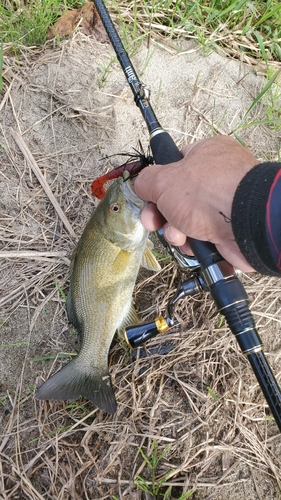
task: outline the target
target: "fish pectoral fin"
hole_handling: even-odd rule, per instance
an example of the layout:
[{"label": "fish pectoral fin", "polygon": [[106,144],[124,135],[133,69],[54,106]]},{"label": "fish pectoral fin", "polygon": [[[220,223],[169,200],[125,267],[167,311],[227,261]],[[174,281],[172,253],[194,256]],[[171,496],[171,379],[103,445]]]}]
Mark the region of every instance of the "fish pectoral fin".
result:
[{"label": "fish pectoral fin", "polygon": [[59,371],[47,380],[35,393],[35,398],[42,400],[71,400],[83,396],[90,400],[99,408],[109,413],[116,413],[117,407],[109,373],[107,367],[103,372],[99,369],[92,369],[87,372],[84,370],[80,370],[75,359],[67,364]]},{"label": "fish pectoral fin", "polygon": [[132,304],[128,314],[122,324],[122,328],[124,328],[128,326],[137,324],[141,323],[141,321],[137,312],[133,304]]},{"label": "fish pectoral fin", "polygon": [[117,271],[115,272],[121,273],[125,271],[126,271],[128,264],[128,257],[130,254],[124,250],[120,249],[113,263],[113,269]]},{"label": "fish pectoral fin", "polygon": [[141,321],[137,312],[133,304],[132,304],[128,314],[120,326],[117,330],[117,335],[118,333],[119,340],[124,341],[124,328],[128,327],[129,326],[136,325],[141,323]]},{"label": "fish pectoral fin", "polygon": [[161,270],[161,266],[160,265],[148,246],[147,245],[143,253],[142,258],[141,265],[147,269],[150,270],[155,271],[159,271]]}]

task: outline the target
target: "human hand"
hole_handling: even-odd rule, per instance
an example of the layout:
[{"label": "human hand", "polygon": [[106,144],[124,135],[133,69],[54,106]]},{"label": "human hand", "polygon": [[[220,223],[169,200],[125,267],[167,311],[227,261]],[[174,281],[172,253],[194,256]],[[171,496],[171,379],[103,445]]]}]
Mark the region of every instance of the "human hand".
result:
[{"label": "human hand", "polygon": [[228,136],[214,136],[216,137],[201,140],[189,146],[185,146],[182,151],[184,158],[176,163],[165,165],[153,165],[142,170],[136,179],[134,185],[135,192],[141,199],[150,202],[143,210],[141,218],[143,225],[150,230],[156,230],[162,227],[165,238],[171,244],[180,247],[183,253],[192,254],[186,236],[199,240],[212,242],[224,259],[240,270],[246,272],[254,271],[240,251],[233,235],[231,224],[231,210],[233,198],[238,185],[247,172],[259,162],[246,147],[241,146],[237,141]]}]

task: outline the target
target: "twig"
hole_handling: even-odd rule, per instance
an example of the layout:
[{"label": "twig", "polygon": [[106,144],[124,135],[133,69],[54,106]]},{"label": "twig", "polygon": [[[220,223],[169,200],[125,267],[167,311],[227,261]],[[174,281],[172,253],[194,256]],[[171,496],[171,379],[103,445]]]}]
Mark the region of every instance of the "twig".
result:
[{"label": "twig", "polygon": [[14,80],[12,80],[2,100],[0,104],[0,112],[1,112],[6,102],[9,97],[10,93],[13,83]]},{"label": "twig", "polygon": [[62,221],[65,227],[72,237],[77,238],[74,231],[65,214],[52,192],[49,185],[45,179],[39,167],[27,145],[22,137],[15,131],[11,127],[11,133],[16,143],[20,149],[44,190],[55,209],[58,215]]},{"label": "twig", "polygon": [[45,257],[47,258],[54,257],[64,257],[66,256],[66,252],[54,251],[41,251],[43,252],[37,251],[0,251],[0,258],[31,258],[29,259]]}]

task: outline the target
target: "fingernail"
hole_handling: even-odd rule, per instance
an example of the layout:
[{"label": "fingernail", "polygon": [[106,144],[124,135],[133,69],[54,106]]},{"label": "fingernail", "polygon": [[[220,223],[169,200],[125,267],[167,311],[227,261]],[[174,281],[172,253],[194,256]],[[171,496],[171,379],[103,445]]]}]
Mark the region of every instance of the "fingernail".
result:
[{"label": "fingernail", "polygon": [[178,241],[182,239],[180,233],[171,225],[167,224],[164,228],[164,235],[168,242],[173,245],[177,245],[180,243],[178,242],[183,243],[182,241]]},{"label": "fingernail", "polygon": [[165,238],[171,243],[173,244],[173,230],[170,225],[166,224],[164,230],[163,230]]}]

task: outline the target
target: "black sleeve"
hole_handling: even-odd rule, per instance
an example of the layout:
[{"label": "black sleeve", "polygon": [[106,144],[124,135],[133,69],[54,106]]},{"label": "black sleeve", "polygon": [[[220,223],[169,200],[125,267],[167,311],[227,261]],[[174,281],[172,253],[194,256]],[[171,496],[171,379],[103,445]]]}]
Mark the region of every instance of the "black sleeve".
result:
[{"label": "black sleeve", "polygon": [[232,206],[231,223],[235,239],[242,253],[246,259],[256,271],[262,274],[281,277],[281,163],[261,163],[249,171],[239,184],[234,197]]}]

